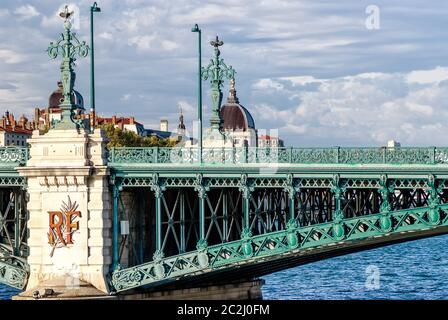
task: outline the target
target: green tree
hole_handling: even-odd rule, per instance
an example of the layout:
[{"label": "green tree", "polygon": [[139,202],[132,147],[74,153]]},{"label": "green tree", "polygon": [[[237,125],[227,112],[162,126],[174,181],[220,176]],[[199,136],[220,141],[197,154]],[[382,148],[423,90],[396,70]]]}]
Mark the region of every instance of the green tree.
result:
[{"label": "green tree", "polygon": [[178,141],[172,138],[161,139],[155,136],[146,137],[142,137],[135,133],[131,131],[122,130],[118,128],[115,128],[113,124],[109,123],[98,126],[104,130],[106,135],[110,141],[108,142],[107,146],[109,149],[113,147],[153,147],[157,146],[162,147],[172,147],[176,145]]}]

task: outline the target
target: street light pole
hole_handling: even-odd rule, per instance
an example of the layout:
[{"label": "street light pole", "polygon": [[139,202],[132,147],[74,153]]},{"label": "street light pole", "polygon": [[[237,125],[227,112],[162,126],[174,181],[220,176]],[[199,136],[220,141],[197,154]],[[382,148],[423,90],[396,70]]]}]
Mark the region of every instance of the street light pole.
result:
[{"label": "street light pole", "polygon": [[199,58],[198,67],[198,120],[199,124],[198,143],[198,153],[199,153],[198,157],[199,163],[202,163],[202,150],[203,146],[202,141],[202,81],[201,72],[202,68],[201,61],[201,30],[198,25],[199,24],[195,24],[191,31],[193,32],[197,32],[198,34],[198,51],[199,55],[198,60]]},{"label": "street light pole", "polygon": [[91,12],[90,19],[90,29],[91,33],[90,36],[91,60],[91,64],[90,95],[91,111],[93,119],[91,121],[91,129],[89,130],[93,131],[95,126],[96,119],[95,98],[95,91],[94,64],[94,22],[93,15],[94,17],[94,12],[101,12],[101,10],[98,6],[96,1],[90,8],[90,14]]}]

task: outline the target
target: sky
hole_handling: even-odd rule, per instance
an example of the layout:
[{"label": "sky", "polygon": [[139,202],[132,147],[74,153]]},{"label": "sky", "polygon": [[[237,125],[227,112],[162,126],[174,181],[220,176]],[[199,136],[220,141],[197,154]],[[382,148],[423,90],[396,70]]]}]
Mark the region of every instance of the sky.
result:
[{"label": "sky", "polygon": [[[448,1],[444,0],[372,0],[304,1],[228,0],[224,1],[162,0],[100,0],[101,13],[95,15],[96,104],[98,113],[105,116],[132,116],[149,128],[158,128],[161,119],[169,119],[170,129],[175,129],[182,108],[188,130],[192,128],[197,113],[197,34],[190,32],[196,22],[202,30],[203,65],[207,64],[213,52],[209,43],[217,34],[225,42],[220,52],[223,59],[236,70],[236,88],[240,102],[252,113],[257,129],[276,130],[288,146],[383,146],[391,139],[401,142],[402,146],[446,146],[448,133],[448,19]],[[59,61],[51,60],[45,51],[51,41],[56,41],[63,30],[62,21],[57,14],[66,2],[48,0],[1,0],[0,8],[0,112],[8,111],[32,117],[34,107],[46,107],[51,93],[60,77]],[[78,0],[67,3],[79,9],[75,26],[79,39],[89,41],[91,1]],[[76,61],[76,89],[84,96],[86,108],[89,109],[89,58]],[[204,82],[204,124],[208,125],[210,111],[209,82]],[[228,81],[224,85],[224,102],[228,94]]]}]

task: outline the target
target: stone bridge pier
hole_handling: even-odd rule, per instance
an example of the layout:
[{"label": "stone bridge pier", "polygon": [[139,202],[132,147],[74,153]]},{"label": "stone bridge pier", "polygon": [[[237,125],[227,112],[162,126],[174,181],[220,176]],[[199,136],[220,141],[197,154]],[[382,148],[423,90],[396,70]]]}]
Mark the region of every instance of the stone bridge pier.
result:
[{"label": "stone bridge pier", "polygon": [[79,282],[90,284],[106,295],[109,291],[106,276],[110,270],[111,258],[111,198],[108,186],[109,175],[107,165],[106,139],[100,129],[92,133],[74,128],[66,130],[51,130],[45,135],[36,130],[30,140],[30,159],[26,166],[18,169],[21,175],[27,178],[29,198],[28,204],[29,218],[28,224],[29,232],[28,244],[30,253],[28,260],[30,275],[27,286],[27,291],[50,282],[58,281],[67,286],[77,287]]}]

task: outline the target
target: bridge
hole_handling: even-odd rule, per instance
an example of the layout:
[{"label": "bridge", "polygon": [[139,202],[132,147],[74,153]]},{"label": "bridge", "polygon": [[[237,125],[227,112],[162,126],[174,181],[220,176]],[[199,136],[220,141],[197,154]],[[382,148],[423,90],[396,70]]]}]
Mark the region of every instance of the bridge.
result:
[{"label": "bridge", "polygon": [[[448,228],[448,148],[338,148],[203,148],[202,163],[198,162],[198,148],[155,148],[112,148],[108,154],[109,182],[112,209],[112,263],[109,274],[110,292],[123,293],[138,289],[159,288],[255,278],[284,269],[330,257],[402,241],[446,233]],[[17,168],[26,165],[29,150],[20,148],[1,148],[0,152],[1,172],[1,244],[0,281],[17,288],[24,289],[28,277],[26,224],[27,220],[27,181],[17,173]]]},{"label": "bridge", "polygon": [[205,137],[214,143],[202,144],[202,128],[200,132],[198,147],[106,148],[107,138],[103,130],[91,127],[83,106],[77,105],[72,97],[75,78],[74,65],[75,57],[87,57],[90,48],[72,33],[68,7],[59,15],[64,18],[64,31],[59,41],[50,43],[48,53],[51,58],[61,57],[62,98],[60,106],[62,119],[51,122],[48,132],[36,130],[28,141],[30,148],[0,148],[0,282],[30,292],[46,281],[68,277],[67,266],[77,267],[75,278],[93,286],[102,294],[124,295],[134,292],[248,280],[291,267],[356,251],[446,233],[448,229],[448,148],[431,147],[425,148],[384,147],[378,148],[279,148],[227,147],[222,131],[220,113],[223,79],[234,80],[235,70],[222,61],[219,48],[224,43],[217,38],[213,41],[214,55],[207,68],[199,69],[200,81],[210,79],[212,108],[210,127]]}]

